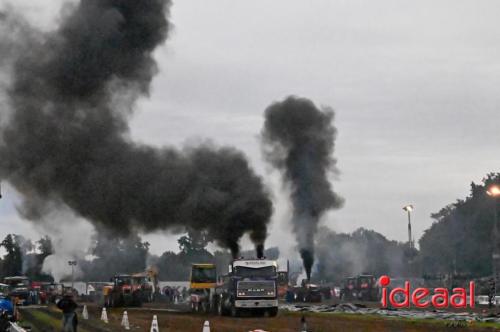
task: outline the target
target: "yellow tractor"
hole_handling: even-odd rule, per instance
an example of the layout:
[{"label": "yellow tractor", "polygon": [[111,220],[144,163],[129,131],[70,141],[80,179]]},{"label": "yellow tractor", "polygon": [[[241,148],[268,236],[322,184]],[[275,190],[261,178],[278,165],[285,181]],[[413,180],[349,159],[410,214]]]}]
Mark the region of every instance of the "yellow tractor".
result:
[{"label": "yellow tractor", "polygon": [[195,312],[209,312],[212,306],[211,299],[217,283],[217,276],[215,264],[192,264],[190,283],[190,296],[191,310]]}]

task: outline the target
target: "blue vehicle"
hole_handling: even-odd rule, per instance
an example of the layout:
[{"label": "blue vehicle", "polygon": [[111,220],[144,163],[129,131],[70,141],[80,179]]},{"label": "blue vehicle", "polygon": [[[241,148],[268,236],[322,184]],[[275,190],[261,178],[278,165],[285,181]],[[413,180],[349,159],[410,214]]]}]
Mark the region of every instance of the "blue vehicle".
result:
[{"label": "blue vehicle", "polygon": [[9,299],[5,298],[0,298],[0,332],[6,332],[11,330],[11,322],[15,322],[16,320],[16,316],[14,313],[14,308],[13,304]]},{"label": "blue vehicle", "polygon": [[8,318],[13,318],[14,316],[14,307],[12,303],[9,299],[5,298],[0,298],[0,312],[4,312],[10,317]]}]

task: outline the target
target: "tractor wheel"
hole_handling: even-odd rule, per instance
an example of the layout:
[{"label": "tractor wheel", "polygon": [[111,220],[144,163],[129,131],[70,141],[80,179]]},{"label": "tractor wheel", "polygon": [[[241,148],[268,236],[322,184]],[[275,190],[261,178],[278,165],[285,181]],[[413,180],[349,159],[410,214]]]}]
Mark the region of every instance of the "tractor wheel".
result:
[{"label": "tractor wheel", "polygon": [[206,314],[208,314],[210,311],[210,306],[208,302],[207,301],[203,301],[205,302],[202,302],[201,307],[202,305],[202,312]]},{"label": "tractor wheel", "polygon": [[234,305],[236,304],[232,304],[231,306],[230,313],[232,317],[239,317],[240,313],[240,310]]},{"label": "tractor wheel", "polygon": [[219,298],[217,302],[217,313],[219,316],[223,316],[224,314],[223,302],[222,298]]},{"label": "tractor wheel", "polygon": [[268,313],[269,317],[276,317],[278,313],[278,308],[276,307],[277,308],[272,308],[268,310]]}]

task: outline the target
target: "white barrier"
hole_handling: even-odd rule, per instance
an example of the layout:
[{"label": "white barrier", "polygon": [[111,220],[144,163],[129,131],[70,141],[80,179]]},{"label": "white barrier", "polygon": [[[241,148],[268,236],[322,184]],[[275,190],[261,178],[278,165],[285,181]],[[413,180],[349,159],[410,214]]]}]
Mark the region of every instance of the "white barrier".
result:
[{"label": "white barrier", "polygon": [[11,327],[10,328],[11,332],[26,332],[26,330],[21,327],[17,324],[15,323],[11,323]]}]

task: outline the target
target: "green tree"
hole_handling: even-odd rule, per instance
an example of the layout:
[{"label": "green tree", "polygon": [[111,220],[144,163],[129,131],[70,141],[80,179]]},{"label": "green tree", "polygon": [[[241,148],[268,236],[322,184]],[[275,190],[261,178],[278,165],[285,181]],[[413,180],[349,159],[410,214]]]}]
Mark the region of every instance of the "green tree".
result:
[{"label": "green tree", "polygon": [[364,273],[366,273],[378,276],[385,274],[396,276],[406,275],[408,272],[407,260],[405,256],[406,244],[389,240],[379,233],[372,230],[360,228],[350,234],[342,233],[337,233],[325,227],[323,227],[318,234],[316,253],[316,269],[312,277],[317,280],[339,282],[344,278]]},{"label": "green tree", "polygon": [[23,263],[25,274],[33,280],[42,281],[53,281],[52,277],[42,272],[44,259],[53,253],[53,249],[51,239],[47,236],[40,238],[35,244],[33,248],[37,249],[33,252],[23,254],[24,258]]},{"label": "green tree", "polygon": [[19,237],[13,234],[8,234],[5,238],[1,243],[0,246],[4,248],[7,254],[3,257],[2,264],[2,271],[3,277],[7,276],[11,276],[22,275],[23,260],[22,255],[20,244],[15,240]]},{"label": "green tree", "polygon": [[480,184],[472,183],[469,196],[445,207],[437,213],[431,215],[435,222],[423,235],[419,242],[421,251],[419,258],[422,262],[423,272],[427,275],[437,274],[456,275],[466,275],[472,277],[489,276],[492,272],[492,234],[494,219],[494,211],[499,209],[498,202],[487,195],[486,190],[491,185],[500,183],[500,173],[491,173],[486,176]]},{"label": "green tree", "polygon": [[116,274],[123,273],[135,273],[145,271],[150,246],[148,242],[143,242],[138,235],[133,235],[127,238],[118,238],[105,232],[100,232],[92,238],[94,243],[90,252],[94,257],[92,261],[82,260],[78,262],[79,267],[84,273],[84,279],[89,281],[102,280],[108,280]]}]

